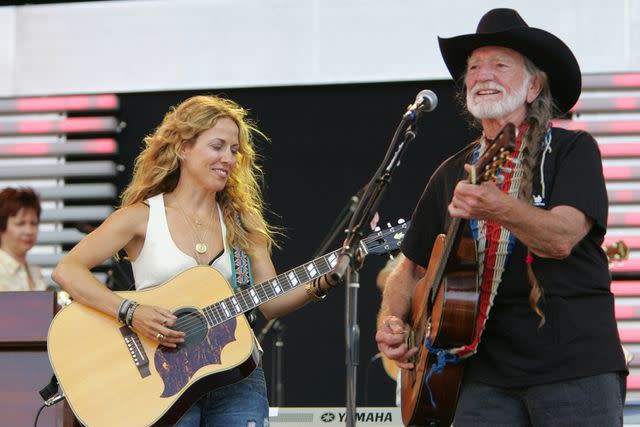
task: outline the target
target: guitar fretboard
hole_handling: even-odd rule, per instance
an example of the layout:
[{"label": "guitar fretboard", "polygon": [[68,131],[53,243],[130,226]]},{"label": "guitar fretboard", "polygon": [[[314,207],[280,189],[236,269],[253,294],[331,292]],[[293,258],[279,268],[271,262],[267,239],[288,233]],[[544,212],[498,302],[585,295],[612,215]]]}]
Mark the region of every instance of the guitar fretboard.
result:
[{"label": "guitar fretboard", "polygon": [[278,275],[271,279],[244,290],[238,291],[232,296],[204,308],[203,312],[210,328],[248,311],[264,303],[298,287],[332,270],[336,264],[340,250],[336,250],[307,263]]}]

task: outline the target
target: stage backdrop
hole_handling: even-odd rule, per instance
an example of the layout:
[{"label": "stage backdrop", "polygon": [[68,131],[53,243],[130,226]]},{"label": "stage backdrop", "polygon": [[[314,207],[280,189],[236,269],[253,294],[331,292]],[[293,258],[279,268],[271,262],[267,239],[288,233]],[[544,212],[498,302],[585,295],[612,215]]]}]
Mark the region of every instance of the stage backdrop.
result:
[{"label": "stage backdrop", "polygon": [[[121,115],[127,126],[119,137],[121,160],[126,167],[119,179],[120,190],[130,179],[134,157],[140,152],[143,137],[158,125],[168,108],[195,94],[220,94],[231,98],[250,110],[262,131],[271,138],[270,142],[260,141],[258,146],[264,170],[264,193],[270,209],[269,221],[286,229],[286,238],[281,240],[282,249],[274,251],[273,260],[279,273],[310,260],[345,204],[369,179],[382,160],[400,118],[419,90],[426,88],[433,90],[440,97],[436,111],[424,115],[420,123],[418,137],[409,148],[379,208],[381,227],[400,218],[409,219],[429,177],[442,161],[466,145],[477,132],[471,132],[455,98],[452,81],[426,82],[290,87],[222,90],[206,89],[194,92],[177,92],[121,94]],[[311,304],[282,319],[286,327],[284,368],[285,406],[345,406],[344,287],[335,289],[322,303]],[[361,330],[358,405],[393,405],[395,384],[385,375],[379,362],[369,363],[370,358],[378,352],[375,343],[375,318],[379,308],[380,294],[375,285],[375,276],[387,259],[369,256],[362,271],[359,298],[359,321]],[[265,351],[264,366],[268,385],[270,381],[272,337],[268,335],[263,344]],[[260,318],[257,330],[265,323]]]}]

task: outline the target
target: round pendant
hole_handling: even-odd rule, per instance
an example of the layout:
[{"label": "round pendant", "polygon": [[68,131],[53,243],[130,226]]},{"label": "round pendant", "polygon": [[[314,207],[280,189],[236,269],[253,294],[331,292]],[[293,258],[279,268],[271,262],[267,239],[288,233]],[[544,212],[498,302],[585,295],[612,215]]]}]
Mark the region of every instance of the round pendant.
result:
[{"label": "round pendant", "polygon": [[202,243],[197,243],[195,247],[196,252],[200,253],[198,254],[203,254],[207,251],[207,247],[206,244]]}]

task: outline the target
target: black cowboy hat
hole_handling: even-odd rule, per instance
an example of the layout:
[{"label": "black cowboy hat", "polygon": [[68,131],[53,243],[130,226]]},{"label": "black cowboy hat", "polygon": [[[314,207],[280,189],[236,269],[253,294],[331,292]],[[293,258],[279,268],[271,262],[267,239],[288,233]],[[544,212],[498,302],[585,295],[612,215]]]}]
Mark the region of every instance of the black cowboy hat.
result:
[{"label": "black cowboy hat", "polygon": [[450,38],[438,38],[441,52],[444,60],[454,80],[459,84],[466,70],[468,58],[474,49],[485,46],[498,46],[510,48],[524,55],[541,69],[547,73],[552,95],[557,106],[561,113],[565,113],[573,107],[581,92],[581,72],[575,57],[567,45],[551,33],[537,28],[529,27],[519,14],[515,10],[503,8],[488,11],[481,19],[474,34],[468,34]]}]

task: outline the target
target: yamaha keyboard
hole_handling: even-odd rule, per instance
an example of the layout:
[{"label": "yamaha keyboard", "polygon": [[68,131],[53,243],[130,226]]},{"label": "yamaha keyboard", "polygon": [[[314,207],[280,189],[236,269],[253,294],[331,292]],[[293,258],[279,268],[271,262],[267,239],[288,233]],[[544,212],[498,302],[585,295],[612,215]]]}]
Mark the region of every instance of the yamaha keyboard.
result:
[{"label": "yamaha keyboard", "polygon": [[[345,425],[345,418],[346,412],[344,407],[270,407],[270,427],[316,427]],[[363,407],[356,410],[356,420],[358,426],[376,427],[380,426],[397,427],[403,427],[400,407]],[[624,414],[624,427],[640,427],[640,400],[629,400],[625,403]]]},{"label": "yamaha keyboard", "polygon": [[[271,427],[296,427],[298,426],[305,427],[344,426],[346,421],[346,411],[344,407],[271,407],[269,415]],[[399,407],[359,407],[356,411],[356,421],[358,426],[374,427],[403,427],[402,421],[401,412]]]}]

